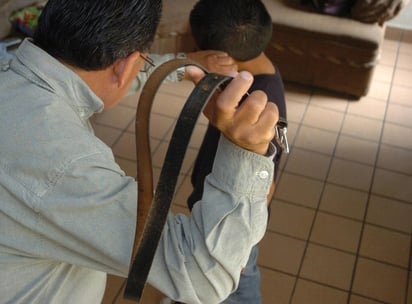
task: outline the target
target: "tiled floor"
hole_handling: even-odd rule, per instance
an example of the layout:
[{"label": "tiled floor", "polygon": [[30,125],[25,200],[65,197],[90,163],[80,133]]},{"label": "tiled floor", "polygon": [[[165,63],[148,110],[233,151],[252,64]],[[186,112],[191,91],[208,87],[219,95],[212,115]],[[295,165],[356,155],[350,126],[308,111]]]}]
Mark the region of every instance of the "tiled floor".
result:
[{"label": "tiled floor", "polygon": [[[358,101],[350,101],[340,96],[288,84],[286,90],[290,129],[291,154],[283,159],[270,221],[266,235],[260,245],[259,263],[263,279],[262,287],[263,304],[412,304],[411,236],[412,232],[412,33],[388,28],[383,48],[381,62],[377,68],[369,95]],[[131,95],[121,105],[93,119],[97,134],[112,147],[119,163],[129,175],[136,176],[134,133],[134,119],[137,97]],[[157,176],[176,115],[192,84],[186,82],[164,86],[159,96],[163,102],[154,104],[152,121],[155,174]],[[185,197],[190,189],[188,176],[205,127],[204,118],[197,128],[185,161],[173,209],[185,213]],[[110,303],[121,280],[111,276],[104,303]],[[142,303],[158,303],[162,296],[148,285]],[[133,303],[127,301],[117,303]]]}]

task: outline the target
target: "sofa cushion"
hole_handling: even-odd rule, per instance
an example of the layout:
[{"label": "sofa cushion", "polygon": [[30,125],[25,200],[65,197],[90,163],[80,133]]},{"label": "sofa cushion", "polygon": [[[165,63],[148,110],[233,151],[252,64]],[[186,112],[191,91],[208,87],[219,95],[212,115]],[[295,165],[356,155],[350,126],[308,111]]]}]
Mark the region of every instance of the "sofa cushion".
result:
[{"label": "sofa cushion", "polygon": [[385,22],[395,17],[407,3],[410,0],[358,0],[353,4],[351,11],[351,17],[356,20],[363,22],[370,23],[377,23],[382,25]]},{"label": "sofa cushion", "polygon": [[345,16],[349,15],[352,6],[355,0],[312,0],[312,2],[317,10],[322,13],[337,16]]},{"label": "sofa cushion", "polygon": [[311,4],[302,5],[300,0],[262,0],[272,18],[274,29],[273,35],[276,36],[276,27],[288,28],[291,34],[295,31],[308,38],[313,37],[320,40],[325,39],[332,39],[338,43],[342,43],[365,49],[377,49],[382,40],[382,27],[376,24],[371,25],[347,18],[338,18],[334,16],[318,13]]}]

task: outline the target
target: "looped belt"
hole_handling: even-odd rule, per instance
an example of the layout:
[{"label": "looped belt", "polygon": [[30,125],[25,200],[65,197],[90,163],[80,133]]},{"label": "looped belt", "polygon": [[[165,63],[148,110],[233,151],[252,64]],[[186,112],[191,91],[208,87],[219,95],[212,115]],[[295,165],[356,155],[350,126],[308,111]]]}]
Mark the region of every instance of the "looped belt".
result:
[{"label": "looped belt", "polygon": [[[182,163],[195,125],[204,106],[219,86],[230,81],[232,77],[210,73],[202,66],[192,61],[185,59],[173,59],[159,66],[150,76],[142,90],[139,101],[136,114],[136,139],[138,195],[137,214],[137,224],[132,256],[132,263],[129,273],[124,293],[125,298],[139,301],[142,295],[157,247],[169,212]],[[153,192],[153,175],[150,144],[149,124],[152,105],[157,92],[162,82],[170,73],[179,68],[191,65],[196,66],[204,71],[206,75],[195,87],[182,108],[173,132],[155,192]]]}]

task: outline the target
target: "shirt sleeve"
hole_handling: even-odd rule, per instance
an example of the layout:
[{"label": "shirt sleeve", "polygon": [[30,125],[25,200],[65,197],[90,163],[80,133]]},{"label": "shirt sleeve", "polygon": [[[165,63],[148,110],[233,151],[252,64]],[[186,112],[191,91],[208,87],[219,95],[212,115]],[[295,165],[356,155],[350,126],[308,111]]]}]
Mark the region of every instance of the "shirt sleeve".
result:
[{"label": "shirt sleeve", "polygon": [[270,156],[265,157],[242,149],[233,144],[222,136],[217,152],[212,172],[206,179],[202,200],[193,207],[191,218],[183,215],[169,215],[149,276],[149,283],[176,300],[188,303],[219,303],[237,288],[242,268],[246,265],[251,249],[264,235],[267,222],[267,205],[266,199],[272,179],[273,165],[272,158],[275,149],[271,146]]},{"label": "shirt sleeve", "polygon": [[[149,56],[152,60],[155,67],[148,69],[144,72],[139,72],[136,78],[137,82],[137,84],[136,91],[140,91],[150,76],[156,68],[166,62],[175,58],[175,55],[171,53],[166,53],[168,54],[150,54]],[[173,71],[166,77],[165,82],[169,83],[178,82],[179,80],[179,76],[177,72],[178,71]]]},{"label": "shirt sleeve", "polygon": [[[275,151],[270,151],[270,156],[262,156],[242,149],[222,137],[219,144],[212,173],[206,178],[204,194],[200,203],[196,204],[191,216],[169,214],[150,272],[148,282],[174,299],[193,304],[217,303],[224,299],[237,288],[242,268],[246,265],[251,249],[264,235],[267,222],[267,211],[266,198],[272,179],[273,165],[272,158]],[[92,153],[79,159],[75,159],[64,167],[64,171],[55,177],[54,185],[36,204],[37,217],[33,219],[32,228],[36,234],[36,240],[27,243],[33,256],[40,258],[46,258],[126,277],[128,273],[135,232],[137,192],[136,182],[133,178],[125,176],[123,172],[109,156],[101,153]]]}]

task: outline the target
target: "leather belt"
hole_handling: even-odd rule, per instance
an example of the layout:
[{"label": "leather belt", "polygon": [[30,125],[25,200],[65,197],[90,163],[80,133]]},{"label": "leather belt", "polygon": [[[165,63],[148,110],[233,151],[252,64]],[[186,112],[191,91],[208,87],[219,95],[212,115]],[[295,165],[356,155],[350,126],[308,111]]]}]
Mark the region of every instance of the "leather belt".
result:
[{"label": "leather belt", "polygon": [[[193,129],[204,106],[219,86],[230,81],[232,77],[210,73],[202,66],[187,59],[173,59],[161,65],[152,73],[142,89],[136,113],[136,147],[138,174],[137,178],[138,186],[137,225],[132,257],[133,262],[130,269],[124,293],[124,298],[140,301],[152,263],[170,208],[179,174]],[[149,124],[152,105],[157,92],[163,81],[172,71],[191,65],[196,66],[204,71],[206,75],[195,87],[182,108],[172,135],[155,192],[153,190],[153,174],[151,157]]]}]

